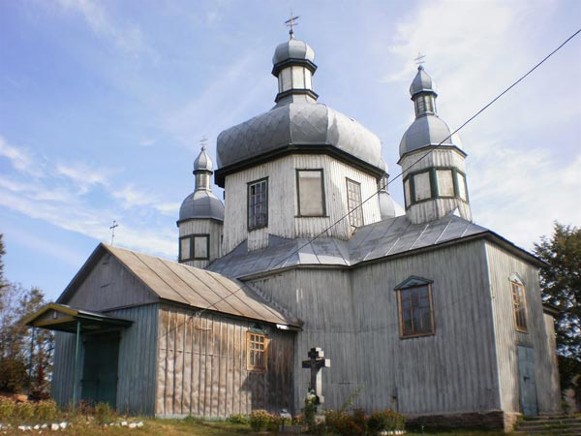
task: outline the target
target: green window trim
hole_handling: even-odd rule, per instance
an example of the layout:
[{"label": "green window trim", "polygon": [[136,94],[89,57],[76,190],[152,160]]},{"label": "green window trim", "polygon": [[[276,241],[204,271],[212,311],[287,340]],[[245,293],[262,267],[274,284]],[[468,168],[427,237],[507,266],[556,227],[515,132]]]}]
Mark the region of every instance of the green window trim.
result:
[{"label": "green window trim", "polygon": [[[440,198],[445,199],[457,199],[467,203],[469,202],[468,190],[467,187],[466,174],[454,167],[432,167],[430,168],[421,170],[407,174],[403,181],[404,185],[407,183],[409,187],[409,198],[404,198],[406,206],[406,210],[416,204]],[[439,195],[439,187],[437,175],[437,171],[445,171],[448,170],[452,172],[452,181],[454,192],[454,196],[449,196]],[[417,200],[415,176],[429,172],[430,192],[430,197]],[[461,175],[464,185],[464,191],[466,198],[462,198],[459,184],[458,175]]]}]

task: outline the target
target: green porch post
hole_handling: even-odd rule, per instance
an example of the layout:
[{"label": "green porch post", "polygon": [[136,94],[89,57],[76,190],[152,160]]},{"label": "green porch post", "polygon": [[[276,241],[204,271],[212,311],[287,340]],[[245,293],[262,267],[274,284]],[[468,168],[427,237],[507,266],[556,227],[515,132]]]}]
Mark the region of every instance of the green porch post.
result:
[{"label": "green porch post", "polygon": [[73,375],[73,395],[72,400],[73,404],[73,408],[76,408],[78,400],[79,380],[79,365],[80,349],[81,323],[79,319],[77,319],[76,337],[75,354],[74,368]]}]

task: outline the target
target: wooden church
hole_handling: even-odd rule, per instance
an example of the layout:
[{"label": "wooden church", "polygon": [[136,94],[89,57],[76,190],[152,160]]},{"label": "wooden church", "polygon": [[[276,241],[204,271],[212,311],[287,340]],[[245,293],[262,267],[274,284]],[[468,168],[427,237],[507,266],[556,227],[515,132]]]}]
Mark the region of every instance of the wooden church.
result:
[{"label": "wooden church", "polygon": [[[301,365],[311,347],[321,347],[333,365],[322,371],[325,408],[340,408],[348,399],[368,411],[391,408],[413,419],[436,424],[457,422],[510,429],[519,416],[558,412],[560,396],[552,312],[542,304],[538,279],[541,261],[501,236],[472,222],[464,151],[436,110],[436,92],[431,78],[420,65],[410,88],[416,118],[403,136],[399,148],[406,210],[397,207],[386,190],[388,176],[379,138],[353,119],[319,102],[311,80],[317,68],[312,48],[293,36],[275,49],[272,74],[279,80],[273,109],[222,132],[217,139],[216,170],[204,147],[194,163],[195,191],[183,201],[179,216],[179,264],[100,243],[59,299],[28,320],[30,325],[58,330],[53,381],[53,397],[62,405],[81,401],[106,401],[122,412],[146,415],[224,417],[259,409],[300,413],[311,376]],[[210,191],[211,176],[225,192],[223,203]]]}]

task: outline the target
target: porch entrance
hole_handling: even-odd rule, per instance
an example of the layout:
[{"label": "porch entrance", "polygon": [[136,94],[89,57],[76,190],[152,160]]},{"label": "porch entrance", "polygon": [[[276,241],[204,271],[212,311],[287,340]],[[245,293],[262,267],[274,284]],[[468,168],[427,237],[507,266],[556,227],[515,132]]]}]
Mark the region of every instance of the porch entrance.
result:
[{"label": "porch entrance", "polygon": [[118,371],[119,343],[119,333],[110,333],[101,335],[86,335],[84,343],[84,356],[83,369],[81,383],[81,400],[86,401],[91,404],[104,403],[108,403],[114,410],[116,407],[116,402]]},{"label": "porch entrance", "polygon": [[538,416],[538,409],[534,360],[534,350],[532,347],[522,346],[518,346],[517,349],[518,355],[519,377],[520,401],[523,415],[528,416]]}]

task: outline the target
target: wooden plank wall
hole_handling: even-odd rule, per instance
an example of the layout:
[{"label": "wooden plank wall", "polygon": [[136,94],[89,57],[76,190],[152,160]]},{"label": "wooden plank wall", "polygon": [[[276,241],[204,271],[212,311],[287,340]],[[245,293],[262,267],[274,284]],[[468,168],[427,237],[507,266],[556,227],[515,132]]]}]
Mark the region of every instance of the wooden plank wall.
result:
[{"label": "wooden plank wall", "polygon": [[[248,237],[249,249],[257,249],[266,246],[269,234],[291,238],[299,236],[309,237],[319,233],[347,213],[346,177],[361,183],[361,195],[364,200],[377,191],[377,182],[374,177],[346,165],[328,156],[296,155],[285,157],[226,177],[226,190],[223,252],[228,253]],[[327,217],[297,218],[296,169],[320,169],[324,169],[324,179]],[[269,228],[247,232],[247,183],[266,177],[269,177]],[[364,223],[368,224],[379,221],[380,217],[378,200],[366,202],[363,206]],[[352,230],[348,220],[344,220],[329,231],[329,235],[347,240],[351,235]]]},{"label": "wooden plank wall", "polygon": [[153,415],[155,411],[155,405],[157,362],[157,331],[159,304],[149,305],[112,311],[106,314],[112,316],[135,321],[129,328],[122,330],[119,348],[117,399],[117,410],[122,413],[127,413],[133,415]]},{"label": "wooden plank wall", "polygon": [[158,298],[134,275],[126,270],[117,259],[107,253],[100,260],[70,298],[62,303],[78,309],[83,309],[91,311],[103,311],[114,308],[126,306],[132,306],[157,302]]},{"label": "wooden plank wall", "polygon": [[[560,411],[560,393],[558,371],[554,365],[555,355],[553,329],[546,329],[546,320],[542,310],[541,297],[538,281],[538,269],[506,252],[499,247],[489,242],[485,245],[490,268],[490,279],[493,296],[494,321],[496,336],[496,347],[498,351],[498,367],[501,389],[502,409],[516,412],[520,411],[519,379],[518,372],[517,345],[533,346],[535,359],[538,407],[541,414]],[[515,327],[512,302],[512,292],[509,279],[516,272],[524,283],[526,295],[528,333],[518,332]]]},{"label": "wooden plank wall", "polygon": [[60,407],[67,407],[72,403],[74,380],[73,381],[74,368],[75,346],[75,334],[62,332],[55,332],[55,343],[53,369],[51,388],[51,395]]},{"label": "wooden plank wall", "polygon": [[[405,412],[424,413],[439,413],[499,409],[490,296],[488,292],[485,249],[482,242],[474,242],[361,267],[353,271],[300,269],[252,281],[262,290],[305,322],[302,333],[298,334],[295,361],[295,406],[301,408],[309,372],[300,368],[300,361],[305,359],[308,348],[319,345],[331,359],[331,368],[322,371],[327,408],[340,408],[352,395],[355,406],[373,410],[389,407]],[[434,281],[433,288],[436,334],[432,336],[400,340],[397,302],[394,287],[411,275],[420,276]]]},{"label": "wooden plank wall", "polygon": [[190,310],[167,306],[160,310],[160,320],[156,416],[182,416],[187,415],[213,417],[225,417],[235,414],[249,414],[252,410],[264,408],[278,413],[282,407],[292,410],[293,380],[292,358],[294,333],[280,331],[266,323],[261,325],[266,331],[270,340],[268,351],[268,368],[265,373],[247,371],[246,352],[246,334],[257,322],[240,320],[208,312],[196,318]]}]

